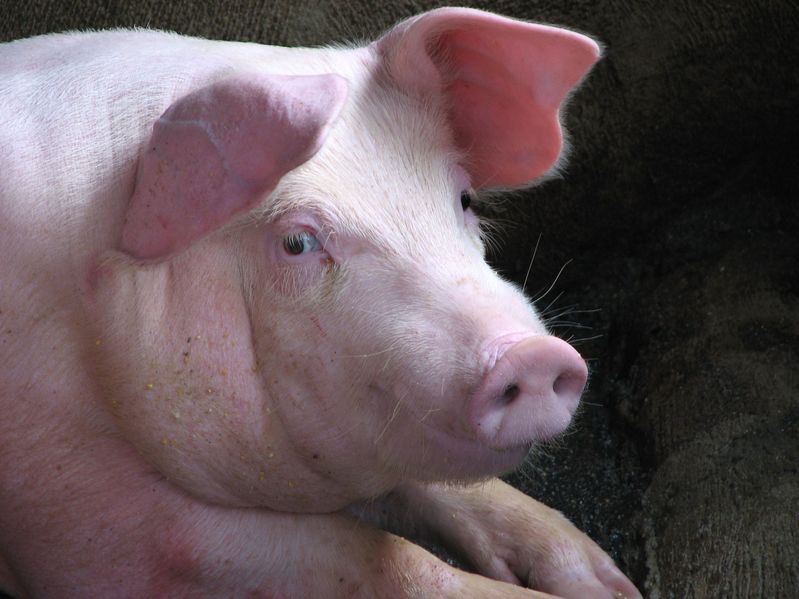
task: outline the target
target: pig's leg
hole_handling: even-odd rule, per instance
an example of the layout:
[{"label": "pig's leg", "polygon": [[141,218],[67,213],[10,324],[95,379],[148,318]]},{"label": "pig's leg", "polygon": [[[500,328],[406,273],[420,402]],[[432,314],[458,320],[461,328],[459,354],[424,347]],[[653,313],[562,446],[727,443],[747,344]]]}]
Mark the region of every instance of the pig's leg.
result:
[{"label": "pig's leg", "polygon": [[268,512],[255,509],[226,510],[205,508],[193,528],[185,528],[176,538],[174,550],[170,554],[183,557],[174,562],[170,571],[178,577],[172,581],[176,588],[192,597],[242,595],[246,590],[253,596],[274,598],[395,599],[555,599],[548,595],[461,571],[446,564],[415,544],[342,514],[309,515]]},{"label": "pig's leg", "polygon": [[640,599],[641,595],[615,565],[609,556],[558,512],[532,499],[496,478],[479,484],[466,486],[444,485],[409,485],[382,500],[366,506],[359,515],[388,529],[416,538],[426,538],[440,542],[465,559],[480,573],[494,579],[527,586],[572,599],[623,597]]},{"label": "pig's leg", "polygon": [[12,587],[9,580],[0,581],[19,598],[138,597],[180,597],[203,598],[255,596],[272,599],[361,598],[544,599],[548,596],[454,569],[416,545],[343,514],[306,515],[273,512],[255,508],[229,508],[204,504],[181,491],[154,471],[144,468],[131,446],[109,437],[78,442],[77,434],[50,440],[76,446],[62,452],[57,448],[36,461],[26,447],[14,457],[27,457],[26,468],[20,468],[0,519],[3,544],[0,550],[18,581]]}]

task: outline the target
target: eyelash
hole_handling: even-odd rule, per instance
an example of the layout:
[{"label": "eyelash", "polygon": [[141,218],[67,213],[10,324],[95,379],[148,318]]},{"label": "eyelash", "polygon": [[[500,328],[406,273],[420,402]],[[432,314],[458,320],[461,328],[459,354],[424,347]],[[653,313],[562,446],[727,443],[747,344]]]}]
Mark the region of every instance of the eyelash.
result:
[{"label": "eyelash", "polygon": [[283,249],[290,255],[295,256],[310,252],[322,251],[323,247],[317,238],[311,233],[307,231],[301,231],[287,236],[283,238]]}]

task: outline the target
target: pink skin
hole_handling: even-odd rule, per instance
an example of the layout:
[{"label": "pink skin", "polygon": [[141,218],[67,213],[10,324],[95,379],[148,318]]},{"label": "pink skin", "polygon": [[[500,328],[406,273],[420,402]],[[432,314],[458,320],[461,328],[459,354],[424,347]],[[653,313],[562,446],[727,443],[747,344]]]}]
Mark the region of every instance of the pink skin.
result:
[{"label": "pink skin", "polygon": [[[402,24],[365,50],[280,50],[134,32],[61,39],[71,52],[53,57],[59,37],[4,47],[23,76],[37,77],[43,64],[90,60],[89,75],[110,80],[117,69],[145,77],[134,88],[167,90],[139,105],[124,104],[137,96],[113,88],[105,102],[115,121],[130,119],[129,136],[102,137],[104,120],[86,129],[53,111],[24,81],[12,97],[0,96],[0,109],[39,110],[59,139],[100,139],[47,164],[53,153],[0,157],[0,234],[0,320],[6,336],[0,346],[0,400],[6,416],[0,427],[0,586],[18,596],[499,597],[641,597],[606,555],[558,514],[489,476],[516,467],[532,443],[565,429],[585,383],[586,369],[580,354],[548,333],[521,292],[485,264],[477,217],[459,199],[473,185],[522,185],[551,167],[561,149],[557,107],[597,57],[596,45],[585,37],[463,9],[443,9]],[[472,564],[477,575],[455,570],[394,533],[437,537]],[[20,127],[0,134],[22,149],[35,133]],[[100,140],[120,163],[103,180]],[[111,67],[98,75],[96,58],[103,48],[116,44]],[[499,62],[522,73],[499,83],[489,75]],[[517,115],[502,115],[518,94],[531,100]],[[31,200],[31,185],[46,178],[54,183]],[[284,70],[253,74],[279,56]],[[157,58],[142,56],[142,48],[158,48]],[[102,217],[108,226],[82,229]]]},{"label": "pink skin", "polygon": [[155,258],[181,249],[198,237],[225,224],[233,214],[253,207],[272,191],[285,173],[305,162],[318,151],[330,124],[338,114],[346,98],[346,81],[333,74],[299,77],[248,74],[228,77],[188,95],[171,106],[154,125],[152,138],[140,161],[137,186],[128,211],[122,238],[122,249],[139,258]]},{"label": "pink skin", "polygon": [[487,446],[500,449],[527,443],[532,438],[543,440],[553,437],[565,429],[576,409],[587,378],[587,371],[584,361],[571,346],[557,338],[551,337],[530,336],[516,342],[500,354],[496,364],[486,375],[469,403],[469,417],[479,437]]},{"label": "pink skin", "polygon": [[443,9],[400,24],[374,45],[391,60],[395,77],[409,87],[426,91],[432,82],[442,82],[446,92],[456,100],[448,106],[456,144],[470,152],[469,165],[473,186],[506,187],[525,184],[549,169],[559,156],[562,137],[558,116],[562,101],[599,57],[599,48],[593,40],[567,30],[508,20],[502,17],[467,9]]}]

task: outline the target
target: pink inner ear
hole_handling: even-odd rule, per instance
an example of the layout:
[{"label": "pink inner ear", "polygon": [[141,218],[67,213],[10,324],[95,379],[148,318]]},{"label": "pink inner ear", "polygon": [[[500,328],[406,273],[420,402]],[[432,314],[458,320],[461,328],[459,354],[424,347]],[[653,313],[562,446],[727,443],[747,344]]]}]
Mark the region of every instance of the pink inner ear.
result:
[{"label": "pink inner ear", "polygon": [[347,94],[347,83],[338,75],[290,76],[256,75],[236,75],[198,90],[176,101],[154,125],[152,136],[140,159],[135,190],[129,204],[122,235],[122,249],[139,258],[156,258],[178,250],[226,223],[233,215],[252,208],[271,192],[285,174],[306,161],[318,151],[331,124],[341,109]]},{"label": "pink inner ear", "polygon": [[444,93],[449,107],[451,123],[456,143],[467,158],[466,166],[475,187],[500,187],[524,185],[547,171],[556,162],[562,147],[559,111],[564,99],[598,59],[600,50],[594,40],[568,30],[521,22],[471,9],[446,8],[433,11],[401,24],[375,44],[387,61],[391,73],[400,83],[424,93]]}]

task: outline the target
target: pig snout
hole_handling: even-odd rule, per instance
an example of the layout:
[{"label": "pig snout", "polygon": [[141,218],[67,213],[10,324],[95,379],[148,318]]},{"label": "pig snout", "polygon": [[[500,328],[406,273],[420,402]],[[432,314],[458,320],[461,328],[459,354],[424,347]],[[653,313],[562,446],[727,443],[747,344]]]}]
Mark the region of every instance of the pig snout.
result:
[{"label": "pig snout", "polygon": [[567,343],[558,338],[546,335],[537,335],[517,341],[506,349],[488,371],[470,400],[468,411],[469,424],[478,438],[493,449],[507,449],[552,437],[564,431],[575,411],[587,380],[587,367],[579,353]]}]

